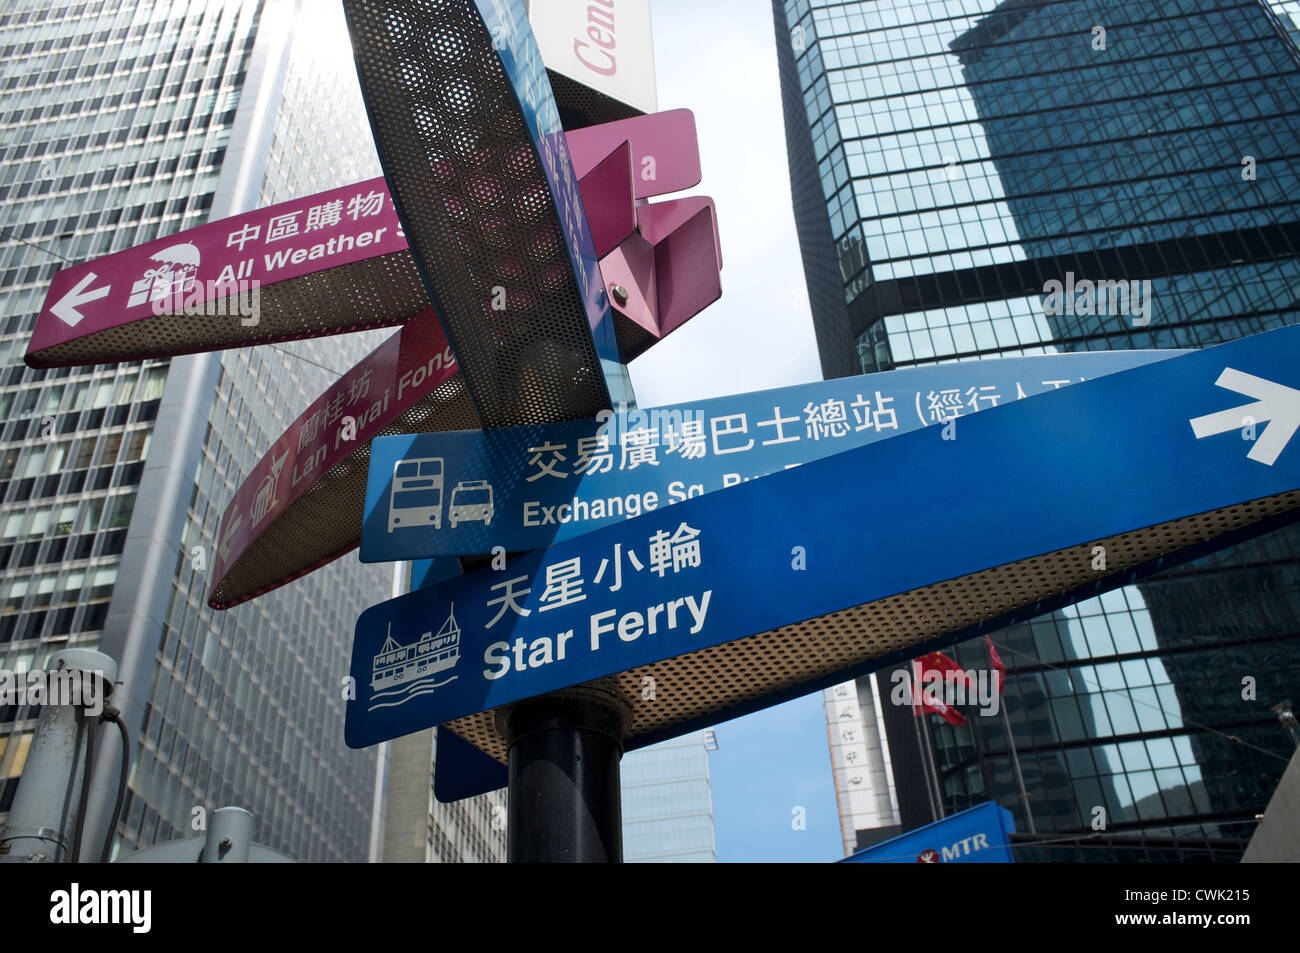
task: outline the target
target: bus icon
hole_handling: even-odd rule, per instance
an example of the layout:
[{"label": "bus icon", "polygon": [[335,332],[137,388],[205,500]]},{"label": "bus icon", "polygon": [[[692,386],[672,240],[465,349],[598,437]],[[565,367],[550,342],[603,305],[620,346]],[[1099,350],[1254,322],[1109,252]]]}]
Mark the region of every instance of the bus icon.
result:
[{"label": "bus icon", "polygon": [[489,527],[494,514],[492,486],[485,481],[466,481],[457,484],[451,495],[448,516],[450,527],[454,529],[458,523],[480,521]]},{"label": "bus icon", "polygon": [[388,533],[400,528],[432,526],[436,529],[441,529],[441,514],[444,483],[444,462],[442,458],[421,458],[396,461],[389,506]]}]

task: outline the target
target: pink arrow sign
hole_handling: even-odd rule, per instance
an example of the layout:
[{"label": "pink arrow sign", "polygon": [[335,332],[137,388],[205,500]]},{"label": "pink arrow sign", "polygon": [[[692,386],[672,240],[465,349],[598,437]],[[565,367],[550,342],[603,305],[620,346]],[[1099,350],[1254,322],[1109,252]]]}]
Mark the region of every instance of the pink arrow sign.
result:
[{"label": "pink arrow sign", "polygon": [[676,109],[569,131],[566,136],[576,174],[581,180],[624,142],[631,150],[635,197],[641,200],[698,186],[702,179],[695,119],[690,109]]},{"label": "pink arrow sign", "polygon": [[[205,225],[59,271],[54,277],[28,347],[26,363],[37,368],[134,360],[261,344],[399,325],[430,305],[384,179],[377,178]],[[693,186],[701,180],[693,114],[682,109],[577,130],[566,134],[579,177],[590,178],[582,193],[609,197],[608,209],[592,203],[586,212],[605,239],[603,253],[628,234],[636,221],[631,202]],[[629,358],[662,336],[652,326],[636,331],[624,323],[619,334]]]},{"label": "pink arrow sign", "polygon": [[[399,324],[428,306],[383,178],[379,178],[222,220],[60,271],[55,275],[29,345],[27,364],[41,367],[135,359],[302,338]],[[392,268],[355,267],[393,256]]]},{"label": "pink arrow sign", "polygon": [[291,425],[250,473],[227,508],[219,529],[209,605],[227,609],[314,570],[356,547],[360,538],[370,441],[377,435],[477,427],[477,420],[458,377],[455,360],[431,308],[411,320],[328,389]]},{"label": "pink arrow sign", "polygon": [[569,133],[569,142],[601,270],[615,316],[615,325],[626,359],[632,359],[721,297],[722,260],[714,205],[708,197],[691,197],[653,203],[647,199],[694,186],[701,178],[693,114],[685,109],[622,120]]}]

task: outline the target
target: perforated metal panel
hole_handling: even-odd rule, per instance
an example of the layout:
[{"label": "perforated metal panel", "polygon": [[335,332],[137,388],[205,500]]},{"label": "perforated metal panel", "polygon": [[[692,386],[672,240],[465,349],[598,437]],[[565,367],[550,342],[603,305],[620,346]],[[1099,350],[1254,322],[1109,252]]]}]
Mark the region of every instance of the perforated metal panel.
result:
[{"label": "perforated metal panel", "polygon": [[[380,157],[413,253],[484,426],[524,425],[591,416],[610,404],[607,388],[553,197],[519,103],[488,30],[471,0],[344,0],[355,58]],[[504,293],[504,310],[492,308]]]},{"label": "perforated metal panel", "polygon": [[615,309],[614,314],[615,326],[624,355],[629,361],[638,356],[660,340]]},{"label": "perforated metal panel", "polygon": [[227,316],[188,317],[181,313],[155,316],[85,336],[27,355],[27,363],[34,367],[84,365],[160,357],[301,339],[399,325],[428,307],[428,298],[409,252],[402,251],[263,286],[260,290],[258,321],[255,325],[243,325],[229,297],[215,298],[204,306]]},{"label": "perforated metal panel", "polygon": [[624,103],[553,70],[547,70],[548,75],[559,109],[564,129],[571,130],[645,115],[641,110]]},{"label": "perforated metal panel", "polygon": [[[908,649],[1095,582],[1092,547],[1104,544],[1109,568],[1118,573],[1299,508],[1300,492],[1290,492],[1008,564],[702,650],[629,671],[600,682],[620,695],[633,714],[628,737],[668,729],[750,701],[805,685]],[[507,749],[493,709],[449,723],[453,731],[504,763]],[[641,698],[644,675],[655,678],[655,699]]]},{"label": "perforated metal panel", "polygon": [[[371,444],[364,440],[353,453],[329,471],[267,527],[215,585],[208,601],[213,608],[226,609],[298,578],[358,547],[361,536]],[[461,379],[457,373],[381,431],[381,436],[477,428],[477,420]]]}]

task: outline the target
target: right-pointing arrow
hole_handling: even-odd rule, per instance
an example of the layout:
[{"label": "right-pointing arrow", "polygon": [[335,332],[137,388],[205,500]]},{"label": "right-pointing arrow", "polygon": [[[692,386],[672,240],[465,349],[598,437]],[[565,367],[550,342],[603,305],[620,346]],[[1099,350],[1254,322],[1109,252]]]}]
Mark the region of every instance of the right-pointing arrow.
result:
[{"label": "right-pointing arrow", "polygon": [[1221,373],[1215,385],[1255,398],[1255,402],[1189,420],[1197,439],[1243,428],[1250,424],[1270,422],[1254,442],[1247,458],[1272,467],[1300,426],[1300,391],[1229,367]]},{"label": "right-pointing arrow", "polygon": [[50,312],[71,327],[75,327],[85,316],[76,309],[80,306],[107,296],[111,289],[111,285],[89,291],[84,290],[97,280],[95,272],[88,272],[69,292],[56,303],[50,306]]}]

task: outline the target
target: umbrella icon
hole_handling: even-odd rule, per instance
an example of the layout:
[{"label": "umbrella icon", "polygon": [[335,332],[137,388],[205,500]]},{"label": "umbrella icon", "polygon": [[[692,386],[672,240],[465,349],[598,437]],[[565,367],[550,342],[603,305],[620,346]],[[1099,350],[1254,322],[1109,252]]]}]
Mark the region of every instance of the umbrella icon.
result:
[{"label": "umbrella icon", "polygon": [[163,299],[173,295],[179,297],[187,291],[195,276],[200,262],[200,250],[191,242],[171,246],[149,256],[150,260],[158,263],[159,267],[147,270],[142,278],[134,283],[127,307],[133,307],[151,300]]}]

